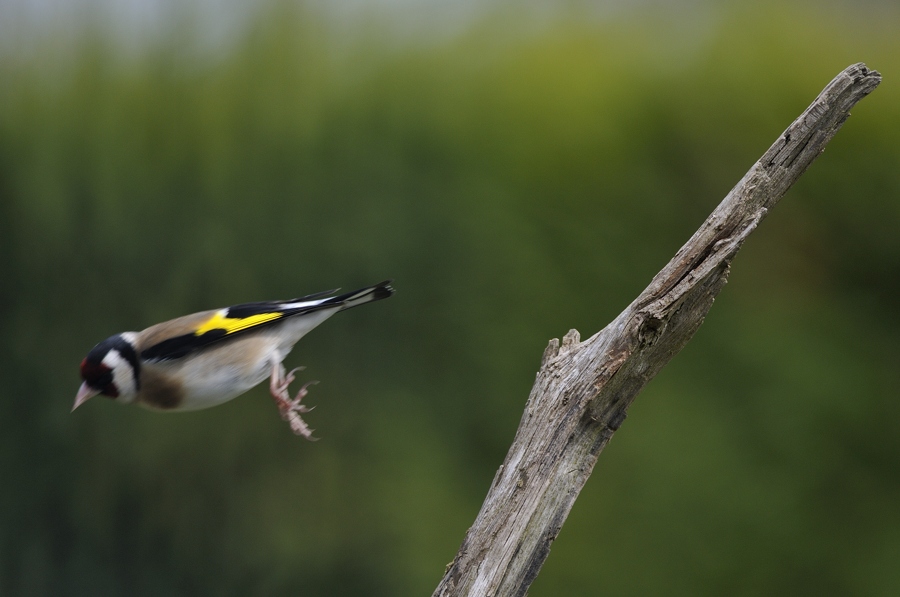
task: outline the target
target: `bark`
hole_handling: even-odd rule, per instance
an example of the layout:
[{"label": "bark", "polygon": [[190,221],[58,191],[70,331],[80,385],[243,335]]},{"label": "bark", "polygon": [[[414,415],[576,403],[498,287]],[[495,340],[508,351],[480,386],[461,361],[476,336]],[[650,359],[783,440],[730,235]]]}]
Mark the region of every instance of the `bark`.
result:
[{"label": "bark", "polygon": [[787,129],[730,192],[687,243],[655,277],[647,288],[608,326],[582,343],[576,330],[549,342],[515,437],[507,455],[496,474],[480,512],[433,595],[492,597],[525,595],[544,562],[552,545],[605,445],[625,419],[628,408],[638,393],[693,336],[727,279],[731,262],[747,237],[814,160],[849,117],[849,110],[880,83],[881,75],[860,63],[843,70]]}]

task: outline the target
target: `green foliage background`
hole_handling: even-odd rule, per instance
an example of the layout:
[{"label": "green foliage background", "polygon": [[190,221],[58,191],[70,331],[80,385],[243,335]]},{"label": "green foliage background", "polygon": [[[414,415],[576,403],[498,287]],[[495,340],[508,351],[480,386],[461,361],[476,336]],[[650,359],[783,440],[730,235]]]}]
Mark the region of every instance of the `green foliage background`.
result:
[{"label": "green foliage background", "polygon": [[[0,595],[429,595],[475,515],[514,432],[546,341],[575,327],[588,337],[629,303],[757,158],[839,70],[862,60],[886,78],[739,254],[729,283],[694,340],[639,397],[578,501],[530,595],[896,595],[900,590],[900,309],[900,13],[872,3],[852,12],[834,4],[724,5],[698,20],[672,9],[623,11],[602,18],[571,9],[542,20],[507,8],[487,13],[451,35],[398,42],[383,22],[345,34],[312,9],[275,7],[260,14],[237,41],[211,53],[197,48],[189,26],[175,28],[146,48],[126,53],[102,28],[87,28],[67,43],[39,40],[0,57],[0,535]],[[288,360],[316,380],[309,420],[323,440],[312,445],[291,435],[262,387],[216,410],[161,416],[97,399],[70,416],[80,359],[99,339],[195,310],[371,283],[393,277],[398,294],[389,301],[338,316],[303,340]]]}]

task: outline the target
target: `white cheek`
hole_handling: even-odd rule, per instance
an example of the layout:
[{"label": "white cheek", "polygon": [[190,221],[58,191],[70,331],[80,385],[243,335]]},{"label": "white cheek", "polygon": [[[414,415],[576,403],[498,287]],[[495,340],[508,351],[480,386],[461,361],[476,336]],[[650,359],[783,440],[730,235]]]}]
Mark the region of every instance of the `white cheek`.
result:
[{"label": "white cheek", "polygon": [[114,349],[109,351],[101,362],[113,371],[113,380],[119,392],[120,396],[125,398],[134,396],[136,392],[133,369],[129,362],[121,356],[117,350]]}]

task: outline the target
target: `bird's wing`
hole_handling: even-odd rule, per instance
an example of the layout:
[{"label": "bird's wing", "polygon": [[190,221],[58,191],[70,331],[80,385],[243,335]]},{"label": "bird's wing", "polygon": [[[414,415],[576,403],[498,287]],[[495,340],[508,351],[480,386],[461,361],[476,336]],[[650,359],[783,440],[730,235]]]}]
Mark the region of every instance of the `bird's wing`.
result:
[{"label": "bird's wing", "polygon": [[[182,358],[208,345],[252,331],[273,325],[285,318],[336,306],[332,304],[327,304],[327,298],[300,303],[264,302],[243,304],[213,311],[209,311],[183,317],[151,327],[140,334],[138,345],[140,357],[147,361],[165,361]],[[285,308],[285,304],[290,304],[291,308]]]},{"label": "bird's wing", "polygon": [[338,307],[346,308],[389,296],[393,291],[387,282],[339,296],[320,298],[336,291],[328,291],[286,301],[272,301],[241,304],[222,309],[197,313],[152,326],[139,334],[137,348],[141,359],[148,361],[166,361],[182,358],[213,343],[232,338],[238,335],[273,325],[286,318]]}]

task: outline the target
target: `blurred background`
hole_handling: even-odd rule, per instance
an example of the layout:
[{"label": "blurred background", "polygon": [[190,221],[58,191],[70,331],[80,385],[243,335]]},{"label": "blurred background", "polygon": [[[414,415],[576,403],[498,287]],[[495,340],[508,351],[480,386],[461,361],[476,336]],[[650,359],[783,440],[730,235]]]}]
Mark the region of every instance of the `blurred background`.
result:
[{"label": "blurred background", "polygon": [[[586,486],[529,595],[898,595],[900,586],[900,9],[895,2],[511,2],[364,0],[333,3],[143,0],[1,0],[0,22],[0,595],[354,595],[430,595],[469,527],[514,434],[546,341],[576,327],[584,338],[600,330],[638,294],[768,146],[840,70],[859,60],[884,73],[884,84],[862,103],[825,152],[750,239],[734,263],[731,278],[693,342],[639,396]],[[264,387],[212,410],[164,416],[97,398],[71,415],[80,359],[101,338],[197,310],[373,283],[394,277],[397,294],[390,301],[342,314],[307,336],[286,361],[314,380],[308,420],[322,440],[312,444],[291,435]]]}]

